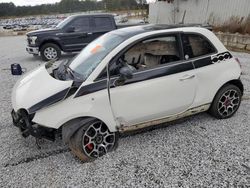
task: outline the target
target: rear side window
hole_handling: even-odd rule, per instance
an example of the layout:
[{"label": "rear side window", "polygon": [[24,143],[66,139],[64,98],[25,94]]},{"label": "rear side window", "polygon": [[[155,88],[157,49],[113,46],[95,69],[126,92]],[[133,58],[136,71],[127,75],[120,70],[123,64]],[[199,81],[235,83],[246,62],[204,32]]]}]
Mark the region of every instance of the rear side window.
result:
[{"label": "rear side window", "polygon": [[75,29],[75,32],[83,32],[81,31],[86,32],[88,32],[90,28],[89,18],[87,17],[81,17],[83,18],[78,18],[73,21],[70,25],[71,27],[72,25]]},{"label": "rear side window", "polygon": [[95,17],[94,20],[95,30],[98,31],[108,31],[113,29],[113,27],[112,20],[108,17]]},{"label": "rear side window", "polygon": [[182,37],[183,46],[184,50],[184,55],[186,59],[197,57],[213,53],[217,52],[216,51],[213,45],[204,37],[200,35],[192,34],[183,34]]}]

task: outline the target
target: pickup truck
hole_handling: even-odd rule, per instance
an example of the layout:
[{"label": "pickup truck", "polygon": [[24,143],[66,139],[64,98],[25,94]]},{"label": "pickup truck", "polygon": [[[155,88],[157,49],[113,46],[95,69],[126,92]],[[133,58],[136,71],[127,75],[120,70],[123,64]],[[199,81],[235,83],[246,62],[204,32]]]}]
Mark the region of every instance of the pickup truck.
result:
[{"label": "pickup truck", "polygon": [[27,40],[28,44],[26,48],[27,52],[36,56],[40,54],[43,60],[47,61],[60,58],[62,52],[74,52],[82,50],[85,46],[95,39],[104,34],[113,30],[117,29],[114,17],[110,14],[86,14],[84,15],[76,15],[70,16],[61,22],[54,28],[44,29],[34,31],[27,33]]}]

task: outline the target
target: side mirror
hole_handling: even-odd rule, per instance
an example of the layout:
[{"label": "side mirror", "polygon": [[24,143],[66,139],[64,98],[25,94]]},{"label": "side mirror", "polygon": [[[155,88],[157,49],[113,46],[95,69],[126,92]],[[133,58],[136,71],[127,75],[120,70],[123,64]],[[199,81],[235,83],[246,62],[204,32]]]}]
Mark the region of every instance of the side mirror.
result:
[{"label": "side mirror", "polygon": [[115,79],[114,85],[116,86],[120,86],[124,85],[125,81],[128,79],[132,79],[133,77],[133,70],[127,66],[123,66],[120,70],[119,73],[120,71],[120,76],[116,81]]},{"label": "side mirror", "polygon": [[127,66],[123,66],[120,70],[119,73],[120,71],[120,77],[124,78],[125,79],[129,79],[133,78],[133,73],[132,69]]},{"label": "side mirror", "polygon": [[75,27],[73,26],[71,26],[67,28],[66,31],[66,32],[70,33],[75,31]]}]

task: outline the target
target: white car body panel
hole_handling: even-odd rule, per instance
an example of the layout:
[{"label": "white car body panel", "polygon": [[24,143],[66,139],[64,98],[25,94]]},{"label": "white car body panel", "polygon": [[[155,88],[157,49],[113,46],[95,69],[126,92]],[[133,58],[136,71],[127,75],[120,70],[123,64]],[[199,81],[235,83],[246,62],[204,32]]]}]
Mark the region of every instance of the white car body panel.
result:
[{"label": "white car body panel", "polygon": [[181,81],[182,78],[188,75],[194,75],[194,70],[185,72],[171,75],[149,80],[113,88],[110,93],[111,99],[111,104],[116,118],[122,120],[124,125],[127,126],[143,122],[161,118],[161,117],[170,116],[186,111],[193,103],[195,97],[196,91],[196,78]]},{"label": "white car body panel", "polygon": [[[211,103],[216,93],[222,85],[231,80],[239,79],[241,71],[239,66],[233,58],[226,61],[180,73],[140,82],[133,84],[117,87],[110,89],[111,105],[110,103],[108,89],[104,89],[84,96],[74,98],[75,95],[37,111],[33,120],[36,123],[46,127],[58,129],[69,120],[80,117],[94,117],[99,119],[105,123],[111,131],[117,131],[117,127],[121,126],[121,124],[128,126],[182,113],[192,108]],[[12,98],[12,102],[15,112],[21,108],[27,109],[38,102],[54,93],[71,86],[72,81],[60,81],[52,78],[47,72],[44,66],[42,66],[23,79],[18,82],[13,90]],[[85,82],[83,82],[76,93],[84,86],[96,83],[95,80],[101,72],[111,60],[115,56],[123,49],[130,44],[139,39],[155,34],[180,32],[197,33],[203,35],[213,43],[219,54],[228,51],[215,35],[206,29],[194,27],[181,28],[162,30],[157,30],[136,35],[126,40],[109,53],[92,73]],[[179,80],[186,76],[195,76],[191,79],[182,81]],[[33,93],[26,93],[29,91],[36,91]],[[40,76],[35,77],[38,71]],[[44,84],[49,82],[48,87]]]},{"label": "white car body panel", "polygon": [[239,79],[240,73],[241,75],[241,70],[239,64],[234,60],[236,59],[231,59],[224,62],[215,64],[211,66],[206,66],[195,70],[198,84],[197,91],[197,95],[196,95],[194,103],[193,103],[192,107],[198,106],[204,104],[211,103],[219,89],[226,83],[229,81]]},{"label": "white car body panel", "polygon": [[111,109],[109,101],[107,89],[88,95],[82,97],[78,97],[73,99],[73,96],[65,100],[50,106],[38,111],[37,112],[33,120],[34,122],[44,126],[58,129],[62,125],[68,121],[75,118],[82,117],[93,117],[97,118],[101,120],[106,124],[110,126],[111,131],[115,131],[116,122],[115,121]]},{"label": "white car body panel", "polygon": [[16,111],[23,108],[24,109],[28,109],[34,105],[51,96],[63,90],[68,88],[72,85],[73,81],[62,81],[54,79],[53,77],[49,75],[45,67],[45,63],[32,71],[27,73],[18,80],[15,85],[13,89],[12,98],[12,104],[15,111]]}]

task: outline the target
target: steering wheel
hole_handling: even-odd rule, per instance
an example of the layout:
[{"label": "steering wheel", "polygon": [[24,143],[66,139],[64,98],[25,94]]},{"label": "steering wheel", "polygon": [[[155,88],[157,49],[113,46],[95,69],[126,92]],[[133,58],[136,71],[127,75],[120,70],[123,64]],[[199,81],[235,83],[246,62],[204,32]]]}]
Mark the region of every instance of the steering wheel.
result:
[{"label": "steering wheel", "polygon": [[117,65],[115,71],[118,75],[120,70],[120,69],[125,66],[129,67],[133,72],[137,70],[136,69],[132,63],[130,66],[130,63],[129,65],[125,59],[125,56],[123,55],[117,60],[116,65]]},{"label": "steering wheel", "polygon": [[122,67],[127,64],[127,62],[125,58],[125,55],[123,55],[117,60],[116,65],[118,65],[119,68],[121,66]]}]

